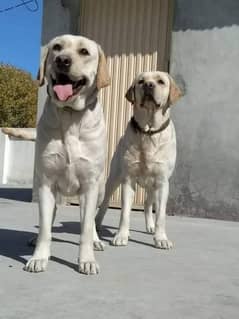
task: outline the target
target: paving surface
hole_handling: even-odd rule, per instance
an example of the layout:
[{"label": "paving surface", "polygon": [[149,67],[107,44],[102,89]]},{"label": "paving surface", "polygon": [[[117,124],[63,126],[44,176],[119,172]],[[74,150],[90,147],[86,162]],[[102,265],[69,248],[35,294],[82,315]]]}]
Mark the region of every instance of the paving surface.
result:
[{"label": "paving surface", "polygon": [[56,318],[109,319],[158,319],[162,318],[169,319],[239,319],[239,223],[174,217],[168,217],[168,236],[175,244],[175,248],[170,251],[157,250],[153,246],[152,236],[145,233],[143,213],[132,213],[131,228],[131,238],[128,247],[113,247],[108,244],[116,230],[119,219],[119,210],[110,210],[105,219],[105,228],[103,233],[106,244],[105,252],[95,252],[101,267],[99,276],[85,276],[77,272],[76,260],[78,252],[79,231],[80,230],[78,207],[60,207],[53,232],[52,258],[45,273],[32,274],[22,271],[23,265],[32,253],[32,249],[26,245],[27,240],[37,231],[37,205],[30,203],[0,199],[0,319]]}]

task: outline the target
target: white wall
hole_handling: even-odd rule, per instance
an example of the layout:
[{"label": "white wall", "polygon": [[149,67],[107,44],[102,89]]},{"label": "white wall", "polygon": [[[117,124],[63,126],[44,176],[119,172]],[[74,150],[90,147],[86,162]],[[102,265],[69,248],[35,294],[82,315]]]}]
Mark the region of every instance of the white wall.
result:
[{"label": "white wall", "polygon": [[31,187],[33,183],[34,154],[35,152],[35,144],[34,142],[11,138],[1,132],[0,133],[0,184],[29,186]]}]

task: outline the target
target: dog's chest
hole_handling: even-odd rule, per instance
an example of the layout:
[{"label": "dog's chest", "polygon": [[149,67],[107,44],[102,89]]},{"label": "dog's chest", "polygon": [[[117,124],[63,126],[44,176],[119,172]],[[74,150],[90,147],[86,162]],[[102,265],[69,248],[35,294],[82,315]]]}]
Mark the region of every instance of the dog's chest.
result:
[{"label": "dog's chest", "polygon": [[42,155],[44,167],[56,171],[64,169],[67,165],[73,165],[77,162],[81,160],[81,156],[82,150],[84,146],[78,138],[74,136],[69,136],[63,140],[59,134],[59,138],[54,140],[50,141],[46,147]]},{"label": "dog's chest", "polygon": [[146,176],[153,174],[157,168],[158,164],[156,160],[156,156],[160,154],[156,154],[157,150],[156,150],[152,147],[143,148],[142,145],[131,145],[125,154],[125,161],[128,168],[131,174],[138,175],[148,175]]},{"label": "dog's chest", "polygon": [[[76,194],[82,185],[86,185],[95,181],[103,170],[104,168],[104,159],[101,151],[97,152],[96,142],[86,141],[82,141],[79,137],[69,134],[63,139],[55,140],[51,141],[43,153],[43,166],[48,175],[54,175],[56,183],[62,194],[69,195]],[[104,147],[102,144],[102,150]]]},{"label": "dog's chest", "polygon": [[175,163],[175,149],[174,151],[175,146],[170,143],[164,143],[165,141],[147,136],[146,136],[141,140],[137,143],[133,143],[129,144],[126,151],[124,155],[124,164],[127,171],[130,176],[142,187],[150,186],[154,185],[159,182],[161,177],[168,176],[173,167]]}]

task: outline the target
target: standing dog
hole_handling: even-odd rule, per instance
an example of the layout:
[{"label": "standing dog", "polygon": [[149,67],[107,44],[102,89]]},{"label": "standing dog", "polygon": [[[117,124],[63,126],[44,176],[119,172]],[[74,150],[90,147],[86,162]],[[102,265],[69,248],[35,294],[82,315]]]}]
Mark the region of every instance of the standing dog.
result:
[{"label": "standing dog", "polygon": [[[146,190],[146,197],[144,210],[146,223],[146,228],[149,233],[155,233],[154,238],[156,248],[168,249],[172,247],[172,242],[168,239],[165,228],[166,206],[168,198],[169,188],[169,179],[174,169],[176,158],[176,138],[174,126],[170,116],[170,105],[176,102],[182,94],[174,81],[168,73],[158,72],[145,72],[141,74],[136,78],[126,94],[126,99],[133,104],[133,116],[128,124],[126,131],[119,143],[111,163],[110,174],[106,186],[105,197],[97,216],[96,221],[97,227],[100,227],[108,205],[110,197],[117,187],[122,183],[122,209],[119,229],[112,242],[113,245],[118,246],[127,245],[128,241],[129,233],[130,212],[133,202],[136,182]],[[156,217],[155,223],[153,219],[152,210],[153,203],[155,207]]]},{"label": "standing dog", "polygon": [[40,228],[34,254],[25,266],[25,270],[32,272],[40,272],[46,269],[50,254],[51,234],[51,228],[56,210],[56,193],[59,192],[66,196],[78,195],[80,199],[81,221],[81,234],[79,254],[79,271],[86,274],[96,274],[100,270],[94,256],[93,245],[99,249],[103,249],[95,230],[94,220],[97,204],[102,201],[104,190],[104,175],[106,137],[105,126],[102,108],[98,101],[97,96],[98,90],[110,84],[104,55],[100,47],[93,41],[80,36],[65,35],[53,39],[46,47],[39,72],[39,79],[40,85],[44,85],[44,80],[47,79],[47,85],[48,97],[37,128],[36,153],[36,171],[39,184],[39,206]]}]

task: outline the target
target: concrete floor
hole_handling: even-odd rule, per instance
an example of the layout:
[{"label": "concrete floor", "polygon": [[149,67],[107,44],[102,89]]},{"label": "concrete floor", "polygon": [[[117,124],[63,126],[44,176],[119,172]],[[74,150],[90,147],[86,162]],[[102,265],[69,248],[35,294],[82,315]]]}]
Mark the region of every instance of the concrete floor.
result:
[{"label": "concrete floor", "polygon": [[0,319],[47,318],[54,319],[77,318],[90,319],[94,318],[127,319],[153,318],[178,319],[239,319],[239,223],[174,217],[168,217],[168,233],[176,248],[170,251],[157,250],[153,246],[152,236],[145,233],[143,213],[132,213],[131,238],[128,247],[116,248],[107,244],[118,226],[119,212],[111,210],[106,217],[104,235],[106,246],[105,252],[95,252],[102,271],[98,276],[87,276],[79,274],[76,270],[76,259],[78,251],[79,231],[79,215],[77,207],[60,207],[53,233],[52,257],[47,272],[35,274],[23,272],[23,264],[33,251],[25,243],[37,230],[37,205],[29,203],[0,199]]}]

